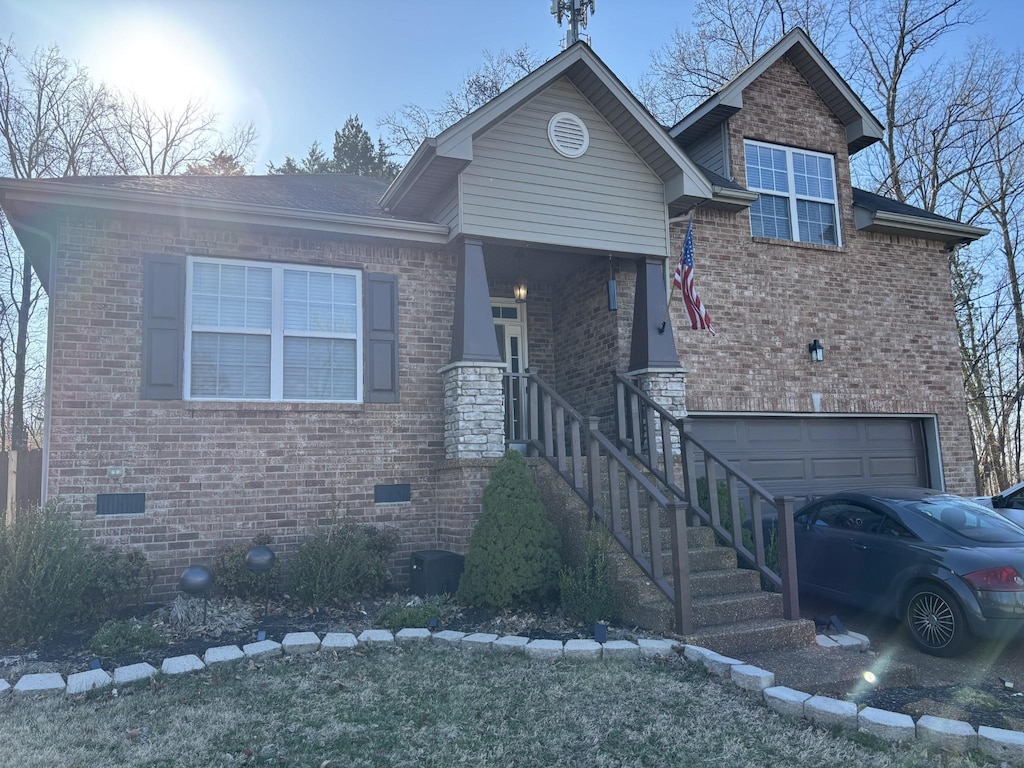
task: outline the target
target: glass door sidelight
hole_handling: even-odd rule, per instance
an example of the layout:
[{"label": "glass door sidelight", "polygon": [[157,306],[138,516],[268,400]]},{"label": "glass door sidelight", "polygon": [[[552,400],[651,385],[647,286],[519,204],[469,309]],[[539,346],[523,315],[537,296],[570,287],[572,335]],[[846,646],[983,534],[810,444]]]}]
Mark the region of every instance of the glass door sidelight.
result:
[{"label": "glass door sidelight", "polygon": [[507,443],[523,442],[526,438],[526,383],[525,372],[528,364],[527,357],[525,304],[498,301],[492,303],[492,311],[499,354],[506,367],[506,374],[504,379],[505,417],[505,431]]}]

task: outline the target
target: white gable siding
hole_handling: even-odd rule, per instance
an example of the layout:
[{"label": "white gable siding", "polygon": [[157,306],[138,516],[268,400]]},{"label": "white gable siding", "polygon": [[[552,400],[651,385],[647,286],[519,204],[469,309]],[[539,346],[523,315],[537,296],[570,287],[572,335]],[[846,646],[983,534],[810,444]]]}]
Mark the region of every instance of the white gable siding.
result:
[{"label": "white gable siding", "polygon": [[[664,184],[567,80],[561,79],[473,142],[473,162],[461,173],[463,234],[577,247],[664,256],[668,253]],[[571,159],[559,154],[546,138],[550,117],[566,110],[582,118],[590,134],[590,147],[582,157]]]}]

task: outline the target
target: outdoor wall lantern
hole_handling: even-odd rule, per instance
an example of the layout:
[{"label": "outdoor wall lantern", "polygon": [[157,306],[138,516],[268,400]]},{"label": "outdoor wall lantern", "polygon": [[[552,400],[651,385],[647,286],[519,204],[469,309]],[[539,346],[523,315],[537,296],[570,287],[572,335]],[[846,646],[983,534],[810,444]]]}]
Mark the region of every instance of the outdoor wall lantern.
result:
[{"label": "outdoor wall lantern", "polygon": [[519,272],[519,277],[516,283],[513,287],[513,295],[516,303],[526,303],[528,289],[527,285],[522,275],[522,251],[516,253],[518,262]]},{"label": "outdoor wall lantern", "polygon": [[823,359],[823,347],[818,339],[814,339],[813,342],[808,345],[808,351],[812,362],[821,362]]}]

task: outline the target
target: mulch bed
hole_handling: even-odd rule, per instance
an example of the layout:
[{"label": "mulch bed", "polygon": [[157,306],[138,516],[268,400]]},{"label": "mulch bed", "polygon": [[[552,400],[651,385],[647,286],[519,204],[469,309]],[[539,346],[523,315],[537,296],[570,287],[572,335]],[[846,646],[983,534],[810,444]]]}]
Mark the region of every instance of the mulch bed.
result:
[{"label": "mulch bed", "polygon": [[[345,610],[298,611],[280,603],[271,603],[265,616],[262,604],[231,600],[210,600],[208,621],[186,632],[173,630],[168,623],[168,606],[149,606],[135,615],[159,628],[169,643],[158,649],[98,658],[87,646],[100,624],[69,626],[29,648],[0,645],[0,677],[11,683],[26,673],[57,672],[66,675],[87,670],[98,661],[105,670],[145,661],[159,668],[164,658],[190,654],[201,656],[207,648],[225,645],[242,645],[256,641],[261,630],[267,639],[280,641],[288,632],[351,632],[357,635],[365,629],[382,628],[380,617],[387,608],[413,599],[406,596],[393,595],[380,599],[359,601]],[[917,716],[927,714],[970,722],[975,727],[982,725],[1024,731],[1024,692],[1008,688],[996,681],[971,685],[914,685],[913,671],[898,665],[889,667],[874,686],[863,683],[863,670],[879,666],[877,655],[815,648],[750,654],[745,660],[775,672],[777,683],[813,693],[851,700],[863,705]],[[590,630],[570,623],[554,611],[492,611],[462,608],[447,604],[436,628],[561,640],[591,637]],[[647,634],[638,628],[611,624],[608,638],[634,640]],[[192,601],[188,608],[201,617],[201,601]]]}]

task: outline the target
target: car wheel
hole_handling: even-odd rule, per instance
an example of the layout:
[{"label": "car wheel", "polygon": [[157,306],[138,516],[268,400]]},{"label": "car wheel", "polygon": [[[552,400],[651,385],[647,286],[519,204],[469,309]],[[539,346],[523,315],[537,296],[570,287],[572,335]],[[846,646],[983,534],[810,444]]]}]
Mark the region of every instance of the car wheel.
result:
[{"label": "car wheel", "polygon": [[922,651],[931,655],[946,657],[957,656],[965,650],[968,639],[968,632],[963,612],[955,598],[945,588],[932,584],[921,584],[912,589],[905,604],[904,619],[906,627],[915,645]]}]

